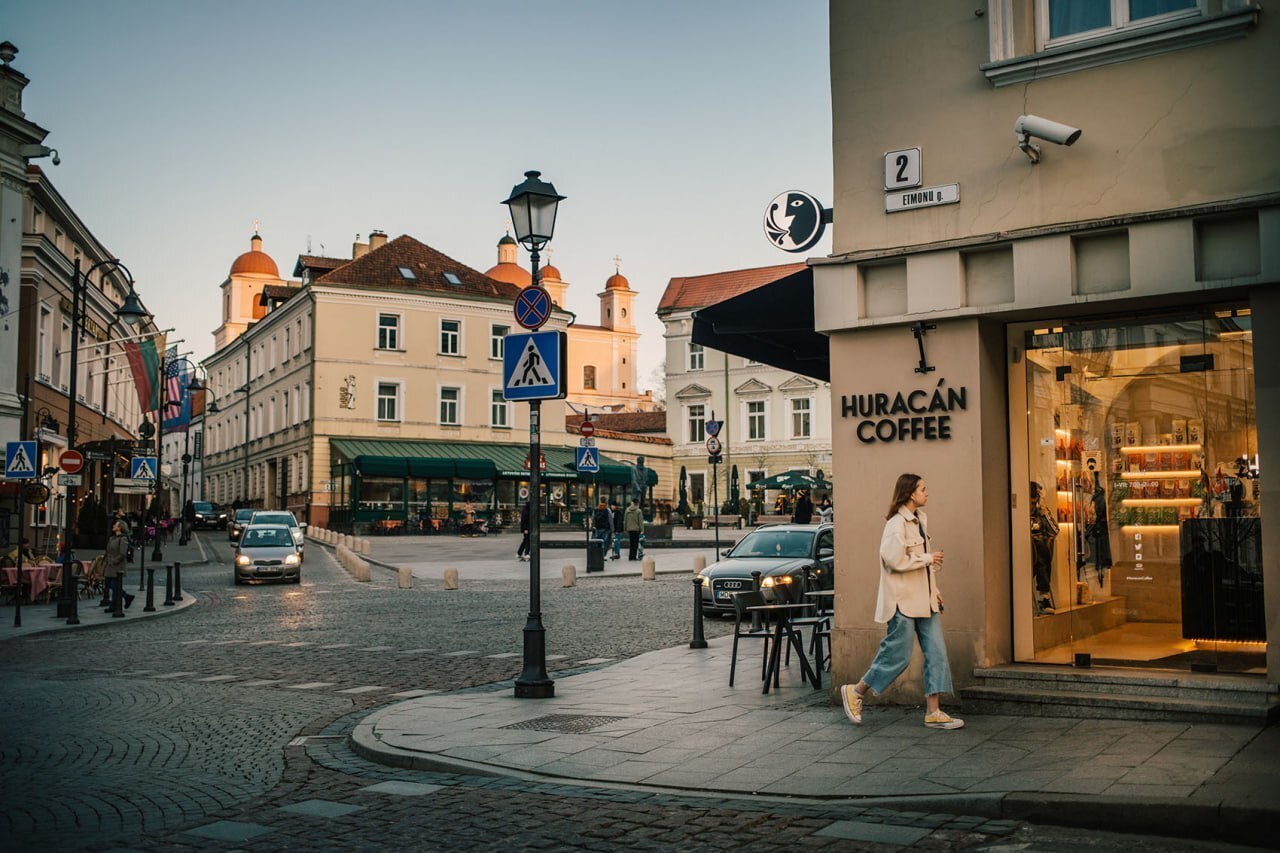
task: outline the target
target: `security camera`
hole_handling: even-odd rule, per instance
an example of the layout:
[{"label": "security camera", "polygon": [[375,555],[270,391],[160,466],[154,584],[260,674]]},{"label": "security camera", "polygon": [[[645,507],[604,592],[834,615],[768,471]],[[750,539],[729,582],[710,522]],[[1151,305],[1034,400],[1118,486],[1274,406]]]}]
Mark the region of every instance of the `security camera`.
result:
[{"label": "security camera", "polygon": [[1018,117],[1014,128],[1018,146],[1031,160],[1033,164],[1040,161],[1040,148],[1030,142],[1031,136],[1061,145],[1069,146],[1075,143],[1083,133],[1080,129],[1034,115],[1023,115]]},{"label": "security camera", "polygon": [[56,149],[53,149],[52,152],[52,160],[51,158],[52,165],[56,166],[60,165],[60,157]]},{"label": "security camera", "polygon": [[36,144],[28,144],[19,147],[19,155],[24,158],[33,159],[52,156],[52,163],[56,166],[60,164],[60,158],[57,150],[47,146]]}]

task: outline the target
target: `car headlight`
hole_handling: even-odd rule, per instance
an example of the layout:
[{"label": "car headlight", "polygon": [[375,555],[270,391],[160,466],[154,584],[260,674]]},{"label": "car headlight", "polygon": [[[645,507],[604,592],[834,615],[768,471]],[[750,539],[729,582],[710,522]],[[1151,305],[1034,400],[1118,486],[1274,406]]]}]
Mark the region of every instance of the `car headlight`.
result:
[{"label": "car headlight", "polygon": [[795,581],[792,575],[782,575],[780,576],[772,576],[763,578],[761,582],[761,589],[772,588],[778,585],[790,585]]},{"label": "car headlight", "polygon": [[710,579],[703,574],[699,573],[695,575],[695,579],[701,581],[702,587],[704,589],[708,589],[710,586]]},{"label": "car headlight", "polygon": [[246,555],[237,555],[235,559],[236,565],[242,566],[246,566],[251,565],[252,561],[250,557]]},{"label": "car headlight", "polygon": [[284,559],[284,565],[299,565],[299,559],[297,555],[287,555]]}]

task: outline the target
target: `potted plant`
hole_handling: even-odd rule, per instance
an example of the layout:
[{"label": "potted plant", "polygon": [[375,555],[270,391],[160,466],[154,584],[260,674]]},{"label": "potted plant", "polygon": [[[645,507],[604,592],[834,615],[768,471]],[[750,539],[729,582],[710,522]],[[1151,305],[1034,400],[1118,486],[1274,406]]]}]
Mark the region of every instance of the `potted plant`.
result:
[{"label": "potted plant", "polygon": [[704,505],[702,501],[697,501],[693,506],[691,513],[687,518],[692,529],[699,530],[703,529],[705,510]]}]

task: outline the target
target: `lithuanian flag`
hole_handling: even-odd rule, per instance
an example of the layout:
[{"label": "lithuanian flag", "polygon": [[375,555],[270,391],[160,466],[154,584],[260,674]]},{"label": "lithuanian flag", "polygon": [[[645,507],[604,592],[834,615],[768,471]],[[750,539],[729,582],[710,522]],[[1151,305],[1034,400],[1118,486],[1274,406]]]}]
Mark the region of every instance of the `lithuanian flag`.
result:
[{"label": "lithuanian flag", "polygon": [[123,346],[130,365],[141,408],[144,413],[159,410],[161,403],[160,397],[161,387],[160,381],[161,355],[165,349],[166,336],[162,334],[145,340],[125,342]]}]

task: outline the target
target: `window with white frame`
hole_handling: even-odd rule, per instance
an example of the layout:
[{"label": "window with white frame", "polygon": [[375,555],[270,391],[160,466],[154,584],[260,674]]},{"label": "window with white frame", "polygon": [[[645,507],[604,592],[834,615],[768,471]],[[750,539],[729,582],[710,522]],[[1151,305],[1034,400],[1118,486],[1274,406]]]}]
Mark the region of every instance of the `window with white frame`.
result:
[{"label": "window with white frame", "polygon": [[398,350],[400,346],[400,316],[395,314],[378,314],[377,348],[381,350]]},{"label": "window with white frame", "polygon": [[448,355],[460,355],[460,345],[461,321],[455,320],[441,319],[440,324],[440,353]]},{"label": "window with white frame", "polygon": [[454,387],[441,387],[440,392],[439,407],[440,417],[439,421],[441,425],[460,425],[460,403],[461,389]]},{"label": "window with white frame", "polygon": [[38,378],[48,381],[51,376],[52,351],[51,330],[52,314],[49,308],[41,306],[39,314],[39,338],[37,358],[37,372]]},{"label": "window with white frame", "polygon": [[69,320],[62,319],[60,343],[56,365],[56,380],[64,391],[67,391],[70,375],[70,353],[72,342],[71,324]]},{"label": "window with white frame", "polygon": [[282,357],[283,362],[289,360],[292,356],[292,341],[291,330],[287,325],[284,329],[284,349]]},{"label": "window with white frame", "polygon": [[804,398],[792,398],[790,402],[791,424],[791,438],[811,438],[811,416],[812,404],[810,398]]},{"label": "window with white frame", "polygon": [[596,390],[596,367],[593,365],[584,365],[583,370],[583,386],[584,390]]},{"label": "window with white frame", "polygon": [[505,349],[504,338],[510,331],[510,327],[506,325],[493,324],[491,328],[490,351],[490,358],[494,360],[503,360]]},{"label": "window with white frame", "polygon": [[766,402],[762,400],[753,400],[746,403],[747,440],[764,440],[766,436]]},{"label": "window with white frame", "polygon": [[1037,0],[1038,29],[1043,48],[1106,34],[1107,32],[1149,25],[1200,13],[1200,0]]},{"label": "window with white frame", "polygon": [[690,371],[703,370],[705,362],[705,354],[704,347],[700,344],[690,342],[688,350],[688,368]]},{"label": "window with white frame", "polygon": [[743,484],[747,485],[765,479],[767,473],[762,469],[748,469],[746,472],[746,478]]},{"label": "window with white frame", "polygon": [[400,408],[399,404],[400,384],[392,382],[378,382],[377,387],[377,421],[400,421]]},{"label": "window with white frame", "polygon": [[511,428],[510,403],[503,399],[503,391],[495,388],[491,393],[491,426],[498,428]]},{"label": "window with white frame", "polygon": [[292,421],[290,417],[290,393],[286,390],[282,395],[282,410],[281,427],[284,428],[292,425]]},{"label": "window with white frame", "polygon": [[701,442],[705,440],[706,436],[705,430],[706,408],[704,404],[692,404],[687,407],[687,442]]}]

